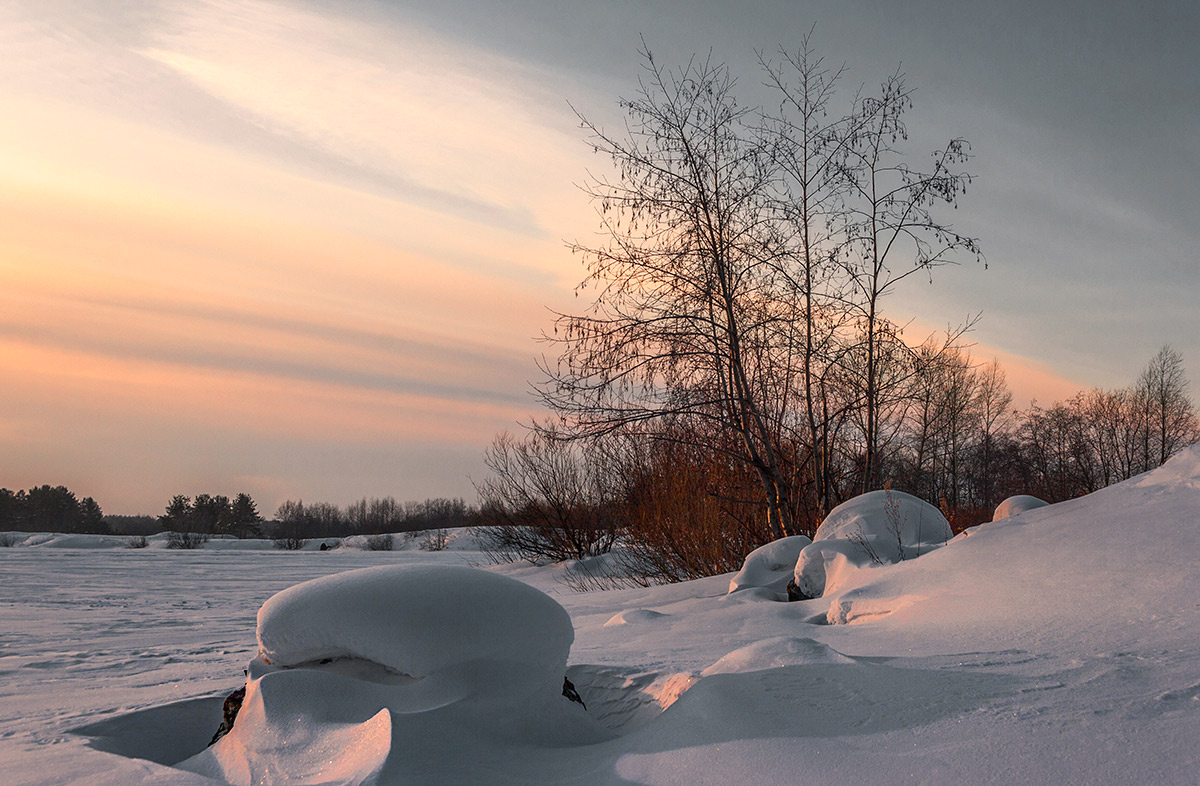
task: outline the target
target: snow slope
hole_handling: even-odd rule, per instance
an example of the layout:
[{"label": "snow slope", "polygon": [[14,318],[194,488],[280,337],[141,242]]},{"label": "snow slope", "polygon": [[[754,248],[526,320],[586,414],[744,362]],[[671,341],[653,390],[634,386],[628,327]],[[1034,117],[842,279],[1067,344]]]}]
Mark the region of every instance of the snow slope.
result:
[{"label": "snow slope", "polygon": [[[732,574],[665,587],[573,594],[559,580],[563,569],[515,565],[488,569],[536,586],[568,610],[575,630],[566,669],[603,733],[549,740],[498,704],[438,719],[437,734],[385,738],[383,715],[369,727],[350,726],[327,746],[329,783],[526,784],[934,783],[1195,784],[1200,762],[1200,447],[1193,447],[1158,470],[1081,499],[1034,509],[981,526],[920,558],[848,571],[834,591],[814,600],[783,604],[761,587],[728,593]],[[11,784],[212,784],[213,779],[167,766],[201,750],[220,719],[220,695],[242,683],[242,670],[256,654],[255,613],[270,595],[306,579],[371,565],[462,565],[472,552],[189,552],[0,548],[0,771]]]}]

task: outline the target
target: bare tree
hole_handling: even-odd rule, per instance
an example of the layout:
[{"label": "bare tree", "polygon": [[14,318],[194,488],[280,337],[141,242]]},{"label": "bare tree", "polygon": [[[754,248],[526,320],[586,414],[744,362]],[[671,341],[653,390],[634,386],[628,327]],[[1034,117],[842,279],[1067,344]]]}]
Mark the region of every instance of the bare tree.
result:
[{"label": "bare tree", "polygon": [[916,170],[905,161],[899,145],[908,138],[903,116],[911,106],[912,90],[906,86],[904,75],[897,73],[882,84],[880,94],[859,99],[849,142],[843,147],[842,172],[852,193],[849,209],[847,270],[853,282],[865,346],[865,376],[863,390],[865,456],[861,491],[879,486],[880,398],[879,362],[882,338],[888,329],[881,312],[881,299],[903,280],[915,274],[958,261],[961,254],[982,259],[977,240],[959,234],[932,214],[938,205],[953,207],[972,177],[959,168],[969,158],[969,144],[963,139],[951,139],[943,149],[934,152],[928,171]]},{"label": "bare tree", "polygon": [[507,432],[498,435],[483,457],[493,475],[476,485],[482,505],[480,520],[490,528],[481,531],[481,547],[496,560],[524,559],[530,562],[576,560],[610,551],[619,533],[613,497],[604,473],[605,462],[598,454],[597,442],[578,443],[561,440],[551,428],[532,429],[520,440]]},{"label": "bare tree", "polygon": [[979,384],[976,401],[979,417],[979,455],[980,463],[979,482],[982,487],[979,491],[980,503],[985,510],[991,510],[998,501],[995,494],[994,469],[997,440],[1007,433],[1012,424],[1013,416],[1012,404],[1013,395],[1007,384],[1006,375],[998,360],[994,359],[979,371]]},{"label": "bare tree", "polygon": [[624,135],[610,135],[583,118],[595,150],[610,157],[617,177],[595,176],[585,189],[598,205],[607,245],[574,247],[587,260],[588,274],[580,289],[595,288],[595,302],[584,315],[560,315],[548,340],[560,350],[557,366],[544,365],[548,380],[540,389],[544,402],[561,415],[574,436],[598,435],[636,424],[649,428],[664,418],[682,416],[715,422],[739,438],[729,458],[751,465],[758,475],[770,530],[775,537],[790,533],[788,494],[778,421],[788,389],[787,362],[776,363],[774,335],[779,322],[791,316],[776,295],[781,282],[777,260],[783,251],[773,191],[777,169],[752,122],[756,117],[736,103],[733,79],[725,66],[696,60],[676,72],[665,69],[643,48],[645,72],[637,98],[621,101],[627,117]]},{"label": "bare tree", "polygon": [[1136,386],[1136,394],[1143,402],[1146,416],[1144,446],[1144,461],[1147,469],[1160,465],[1181,449],[1200,438],[1196,412],[1187,394],[1188,382],[1183,365],[1182,356],[1168,345],[1164,345],[1143,371]]},{"label": "bare tree", "polygon": [[781,341],[795,349],[787,356],[798,363],[798,399],[802,402],[801,429],[809,450],[807,474],[812,487],[817,521],[821,520],[833,505],[835,480],[834,455],[837,430],[846,413],[845,400],[839,402],[833,387],[843,346],[839,339],[848,317],[838,259],[845,242],[845,202],[849,183],[839,168],[859,117],[829,114],[844,67],[830,70],[812,48],[810,31],[794,54],[781,49],[778,63],[758,57],[768,82],[779,98],[778,112],[764,119],[772,141],[771,152],[779,170],[783,190],[781,208],[790,230],[790,252],[784,258],[784,275],[796,316],[785,323],[788,333]]}]

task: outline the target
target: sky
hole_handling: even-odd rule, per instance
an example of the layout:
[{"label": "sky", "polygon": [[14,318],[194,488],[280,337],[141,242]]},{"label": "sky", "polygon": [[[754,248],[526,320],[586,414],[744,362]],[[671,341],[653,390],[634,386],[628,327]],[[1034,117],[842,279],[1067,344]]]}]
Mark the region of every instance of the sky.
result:
[{"label": "sky", "polygon": [[957,229],[980,238],[988,267],[969,263],[908,280],[885,304],[889,314],[933,331],[983,313],[971,336],[977,360],[1000,359],[1020,403],[1057,401],[1086,386],[1126,386],[1165,342],[1181,353],[1193,379],[1200,380],[1200,233],[1194,209],[1200,201],[1199,11],[1194,3],[1112,3],[668,2],[286,0],[0,0],[0,487],[64,484],[113,513],[159,513],[173,494],[249,492],[268,515],[286,498],[344,504],[366,496],[474,496],[472,481],[485,475],[480,453],[495,435],[539,413],[529,387],[552,311],[581,307],[573,292],[583,270],[566,243],[594,237],[599,222],[579,185],[595,165],[572,108],[609,126],[619,122],[618,97],[636,91],[640,36],[665,64],[710,51],[754,94],[756,53],[795,48],[808,30],[827,61],[846,64],[846,89],[875,84],[900,67],[917,90],[909,121],[914,158],[953,136],[971,141],[975,181],[952,218]]}]

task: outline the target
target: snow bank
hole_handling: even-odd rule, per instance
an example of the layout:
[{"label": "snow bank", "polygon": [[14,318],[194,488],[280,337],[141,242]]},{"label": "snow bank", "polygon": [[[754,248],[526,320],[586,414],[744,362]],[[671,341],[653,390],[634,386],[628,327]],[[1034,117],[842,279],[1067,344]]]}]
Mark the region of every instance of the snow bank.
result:
[{"label": "snow bank", "polygon": [[1016,495],[1007,498],[996,507],[991,521],[998,521],[1031,510],[1046,506],[1050,504],[1032,495]]},{"label": "snow bank", "polygon": [[936,507],[909,494],[889,490],[869,492],[842,503],[829,513],[815,534],[812,543],[802,549],[795,565],[793,579],[799,592],[806,597],[813,598],[837,590],[848,577],[867,565],[893,563],[914,558],[946,543],[953,536],[948,521]]},{"label": "snow bank", "polygon": [[740,570],[730,581],[728,592],[732,593],[742,589],[761,587],[783,592],[787,583],[791,579],[796,563],[803,548],[812,542],[807,536],[798,535],[783,538],[761,546],[747,555]]}]

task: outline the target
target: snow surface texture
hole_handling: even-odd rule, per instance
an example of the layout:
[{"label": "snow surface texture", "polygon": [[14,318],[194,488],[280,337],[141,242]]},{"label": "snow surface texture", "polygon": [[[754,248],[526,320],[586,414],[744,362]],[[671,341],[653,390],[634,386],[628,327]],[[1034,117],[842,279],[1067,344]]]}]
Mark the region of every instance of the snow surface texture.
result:
[{"label": "snow surface texture", "polygon": [[869,492],[851,499],[834,508],[826,517],[814,535],[813,542],[802,549],[794,566],[795,585],[804,596],[813,598],[834,592],[853,579],[862,568],[914,559],[943,545],[953,536],[946,518],[937,508],[909,494],[889,490]]},{"label": "snow surface texture", "polygon": [[992,521],[996,521],[1049,505],[1045,501],[1030,495],[1016,495],[1007,498],[998,505],[993,514]]},{"label": "snow surface texture", "polygon": [[414,775],[413,747],[418,739],[432,747],[471,728],[474,743],[592,744],[610,736],[584,710],[561,695],[573,630],[568,613],[545,593],[514,579],[463,566],[375,566],[315,579],[280,592],[267,601],[258,614],[259,655],[251,662],[245,700],[232,731],[210,748],[178,766],[240,786],[268,782],[295,784],[375,784],[386,770],[404,782]]},{"label": "snow surface texture", "polygon": [[[371,702],[416,684],[374,682],[314,667],[272,671],[259,677],[263,717],[291,708],[331,734],[325,742],[353,755],[329,764],[327,782],[337,784],[575,784],[579,786],[769,784],[1195,784],[1200,765],[1200,605],[1200,570],[1200,448],[1194,447],[1154,472],[1077,500],[1047,506],[975,528],[973,534],[914,560],[858,569],[839,588],[813,600],[782,604],[756,587],[727,594],[732,574],[662,587],[573,594],[562,584],[563,566],[506,565],[489,569],[550,593],[569,612],[576,632],[566,669],[589,709],[558,700],[564,714],[542,724],[504,698],[461,701],[411,714],[370,712]],[[163,550],[2,548],[0,554],[0,781],[7,786],[213,786],[219,782],[171,765],[203,750],[221,718],[221,698],[243,681],[242,666],[256,655],[254,614],[268,597],[303,580],[373,565],[459,565],[483,557],[475,552],[174,552]],[[565,727],[590,715],[610,732]],[[274,716],[287,734],[300,733],[290,719]],[[299,760],[279,763],[303,775]]]}]

